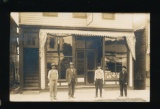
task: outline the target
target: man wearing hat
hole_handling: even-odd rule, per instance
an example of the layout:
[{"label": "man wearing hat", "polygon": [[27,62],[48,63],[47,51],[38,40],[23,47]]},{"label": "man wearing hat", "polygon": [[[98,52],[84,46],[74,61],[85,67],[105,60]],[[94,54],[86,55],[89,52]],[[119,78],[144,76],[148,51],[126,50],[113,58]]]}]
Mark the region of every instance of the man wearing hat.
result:
[{"label": "man wearing hat", "polygon": [[50,94],[51,102],[54,98],[54,100],[57,100],[56,96],[57,94],[57,88],[58,74],[58,70],[57,72],[55,65],[56,67],[55,63],[52,63],[51,65],[52,69],[49,71],[48,76],[49,82]]},{"label": "man wearing hat", "polygon": [[125,93],[125,97],[127,97],[127,90],[128,78],[128,74],[126,70],[126,66],[122,66],[122,72],[120,72],[119,78],[120,92],[120,97],[124,96],[123,95],[123,89]]},{"label": "man wearing hat", "polygon": [[73,63],[71,61],[70,63],[70,69],[69,67],[66,71],[66,79],[68,83],[68,96],[69,100],[72,96],[72,98],[76,98],[74,96],[75,86],[76,82],[77,84],[77,73],[75,68],[74,67]]},{"label": "man wearing hat", "polygon": [[102,99],[102,89],[104,82],[104,72],[101,68],[101,67],[99,63],[98,68],[95,72],[94,79],[95,83],[96,93],[95,97],[97,98],[98,96],[98,87],[100,90],[100,96]]}]

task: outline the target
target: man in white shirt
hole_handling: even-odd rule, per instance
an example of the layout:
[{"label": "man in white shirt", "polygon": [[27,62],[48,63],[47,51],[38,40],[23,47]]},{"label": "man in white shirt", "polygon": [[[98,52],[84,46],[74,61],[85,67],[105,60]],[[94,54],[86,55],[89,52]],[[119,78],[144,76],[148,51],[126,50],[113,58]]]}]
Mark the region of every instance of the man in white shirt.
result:
[{"label": "man in white shirt", "polygon": [[53,63],[51,64],[52,68],[49,72],[48,75],[49,82],[50,94],[51,102],[53,99],[57,100],[56,96],[57,94],[57,88],[58,74],[58,70],[57,72],[55,65],[56,67],[55,63]]},{"label": "man in white shirt", "polygon": [[95,75],[94,78],[96,91],[96,96],[95,96],[97,99],[98,95],[98,87],[100,90],[100,96],[102,99],[102,89],[104,82],[104,71],[102,70],[100,65],[98,65],[98,69],[95,71]]}]

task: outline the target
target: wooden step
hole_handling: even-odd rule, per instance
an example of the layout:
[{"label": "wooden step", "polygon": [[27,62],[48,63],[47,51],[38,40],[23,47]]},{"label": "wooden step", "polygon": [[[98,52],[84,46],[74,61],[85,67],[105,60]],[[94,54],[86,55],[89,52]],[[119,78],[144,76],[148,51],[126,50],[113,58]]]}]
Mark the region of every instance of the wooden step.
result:
[{"label": "wooden step", "polygon": [[35,80],[27,79],[24,81],[27,83],[38,83],[40,81],[37,79]]},{"label": "wooden step", "polygon": [[25,83],[25,85],[23,86],[28,87],[39,87],[39,84],[37,83]]},{"label": "wooden step", "polygon": [[35,75],[39,75],[39,72],[35,71],[30,71],[32,72],[26,72],[26,75],[35,74]]},{"label": "wooden step", "polygon": [[25,87],[22,89],[27,90],[39,90],[41,88],[39,87]]},{"label": "wooden step", "polygon": [[31,74],[29,75],[24,75],[27,77],[39,77],[39,75]]},{"label": "wooden step", "polygon": [[26,77],[25,80],[39,80],[39,77],[35,76],[30,76],[32,77]]}]

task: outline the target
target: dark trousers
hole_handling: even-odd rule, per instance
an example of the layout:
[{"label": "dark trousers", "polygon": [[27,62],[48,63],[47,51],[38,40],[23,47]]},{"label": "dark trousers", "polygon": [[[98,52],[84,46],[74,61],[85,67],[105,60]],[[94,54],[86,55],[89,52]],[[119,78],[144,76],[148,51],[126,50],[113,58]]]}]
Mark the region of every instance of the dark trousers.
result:
[{"label": "dark trousers", "polygon": [[103,83],[102,79],[96,79],[95,84],[96,92],[96,96],[98,96],[98,89],[100,89],[100,96],[102,96],[102,88],[103,86],[102,81]]},{"label": "dark trousers", "polygon": [[68,85],[69,89],[68,87],[69,91],[68,89],[68,95],[73,97],[74,96],[75,86],[75,82],[74,81],[70,81],[72,82]]},{"label": "dark trousers", "polygon": [[122,83],[120,85],[120,96],[123,96],[123,90],[124,92],[126,97],[127,95],[127,85]]}]

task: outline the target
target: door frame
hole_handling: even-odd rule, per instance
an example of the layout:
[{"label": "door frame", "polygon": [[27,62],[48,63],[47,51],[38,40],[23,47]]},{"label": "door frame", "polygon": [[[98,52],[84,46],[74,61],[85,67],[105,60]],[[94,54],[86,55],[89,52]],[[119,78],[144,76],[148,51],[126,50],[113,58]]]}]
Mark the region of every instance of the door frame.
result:
[{"label": "door frame", "polygon": [[77,52],[84,52],[84,65],[85,63],[84,67],[84,74],[82,75],[78,75],[77,73],[77,77],[83,78],[82,77],[84,78],[84,83],[83,84],[87,83],[86,82],[85,71],[86,73],[86,62],[85,61],[87,60],[85,59],[86,55],[85,57],[86,54],[84,49],[78,49],[80,50],[76,50],[75,55],[75,59],[76,57],[75,62],[75,66],[77,70]]},{"label": "door frame", "polygon": [[[85,74],[85,78],[86,80],[85,84],[88,85],[93,85],[94,83],[95,82],[91,83],[88,83],[88,75],[87,77],[88,71],[92,71],[95,72],[97,64],[97,57],[96,59],[97,55],[97,52],[96,51],[98,50],[94,49],[90,49],[85,51],[85,55],[86,67],[85,72],[86,70]],[[94,57],[95,62],[94,60],[94,69],[92,70],[88,70],[87,67],[88,67],[87,64],[88,66],[87,61],[87,53],[90,52],[94,52],[95,56]]]},{"label": "door frame", "polygon": [[[85,63],[84,68],[84,74],[82,75],[78,75],[78,77],[82,77],[83,75],[84,79],[84,84],[86,85],[95,84],[93,83],[88,83],[87,76],[88,73],[86,72],[91,71],[95,71],[96,69],[97,61],[97,57],[96,59],[97,55],[96,51],[98,50],[95,49],[79,49],[77,50],[76,51],[76,61],[77,59],[77,52],[80,52],[78,51],[83,52],[84,52],[84,65]],[[94,57],[95,63],[94,61],[95,65],[93,70],[87,70],[87,53],[91,51],[93,51],[95,55]],[[76,62],[76,69],[77,67],[77,60]]]}]

